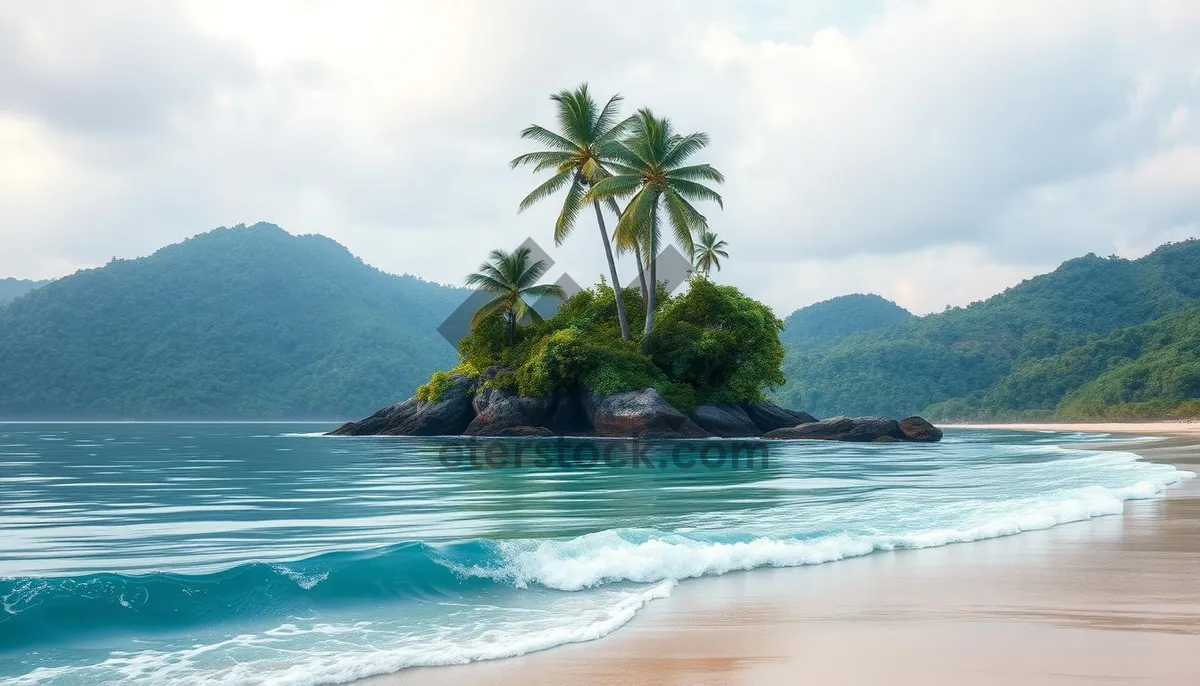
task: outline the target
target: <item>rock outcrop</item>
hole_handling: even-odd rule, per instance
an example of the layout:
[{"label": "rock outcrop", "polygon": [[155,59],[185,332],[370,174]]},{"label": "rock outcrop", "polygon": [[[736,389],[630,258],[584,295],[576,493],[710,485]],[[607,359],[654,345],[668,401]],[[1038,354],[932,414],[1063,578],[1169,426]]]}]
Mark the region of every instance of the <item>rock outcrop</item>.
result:
[{"label": "rock outcrop", "polygon": [[485,436],[506,434],[502,433],[517,427],[540,427],[550,404],[550,397],[522,397],[510,391],[483,387],[478,390],[473,401],[474,417],[464,431],[464,435]]},{"label": "rock outcrop", "polygon": [[920,416],[912,416],[907,418],[899,420],[898,423],[907,440],[921,442],[935,442],[940,441],[943,436],[943,431],[934,426]]},{"label": "rock outcrop", "polygon": [[771,402],[757,404],[744,403],[740,405],[750,419],[756,426],[761,434],[783,428],[790,428],[798,425],[819,421],[814,417],[806,412],[790,410]]},{"label": "rock outcrop", "polygon": [[[904,420],[904,426],[900,421],[878,417],[865,417],[859,418],[835,417],[819,421],[786,428],[777,429],[764,434],[763,438],[788,440],[803,439],[847,441],[852,442],[936,441],[941,439],[941,432],[920,417],[911,417]],[[906,425],[910,427],[911,434],[903,428]]]},{"label": "rock outcrop", "polygon": [[586,392],[582,397],[583,408],[596,436],[613,437],[660,438],[703,438],[709,435],[685,415],[670,405],[653,389],[643,389],[604,396],[595,396]]},{"label": "rock outcrop", "polygon": [[670,405],[652,388],[600,396],[583,391],[573,391],[542,397],[525,397],[508,390],[489,388],[482,383],[496,370],[489,370],[478,379],[456,374],[437,402],[420,402],[414,397],[381,410],[361,421],[348,423],[329,433],[333,435],[448,435],[532,437],[556,435],[677,439],[704,438],[711,436],[727,438],[754,437],[783,440],[804,439],[862,442],[931,442],[940,440],[943,432],[918,416],[897,420],[878,417],[835,417],[819,421],[807,413],[788,410],[772,403],[752,404],[718,403],[698,406],[690,418]]},{"label": "rock outcrop", "polygon": [[763,432],[750,417],[743,407],[735,403],[719,403],[708,405],[701,405],[697,407],[690,417],[700,428],[712,435],[727,438],[760,436]]},{"label": "rock outcrop", "polygon": [[334,435],[413,435],[418,436],[461,435],[475,417],[473,403],[474,383],[468,376],[459,374],[452,377],[451,384],[436,402],[419,402],[415,397],[381,411],[362,421],[349,423],[330,433]]}]

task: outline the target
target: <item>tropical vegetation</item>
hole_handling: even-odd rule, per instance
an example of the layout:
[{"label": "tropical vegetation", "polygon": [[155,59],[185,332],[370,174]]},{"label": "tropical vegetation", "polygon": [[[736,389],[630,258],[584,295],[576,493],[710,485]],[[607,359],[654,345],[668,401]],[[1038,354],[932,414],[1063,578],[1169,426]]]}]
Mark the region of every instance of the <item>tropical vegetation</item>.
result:
[{"label": "tropical vegetation", "polygon": [[638,245],[649,261],[643,347],[648,344],[657,310],[657,256],[661,242],[662,217],[664,213],[676,241],[688,256],[694,252],[693,234],[708,230],[707,218],[691,203],[702,200],[712,201],[723,207],[722,197],[703,182],[723,183],[725,177],[709,164],[686,164],[690,158],[708,145],[710,136],[702,132],[681,135],[676,133],[669,119],[656,117],[647,107],[637,112],[629,126],[629,136],[612,146],[609,166],[614,173],[592,185],[588,195],[592,199],[629,198],[616,226],[617,245]]},{"label": "tropical vegetation", "polygon": [[561,287],[553,284],[536,284],[546,270],[545,261],[531,261],[529,248],[522,247],[511,253],[500,250],[493,250],[487,262],[481,265],[478,272],[470,274],[465,281],[467,286],[484,291],[497,297],[479,308],[473,315],[472,326],[477,326],[492,313],[499,312],[505,321],[509,346],[515,344],[515,328],[518,322],[525,319],[539,321],[543,318],[526,300],[552,297],[562,300],[566,297]]},{"label": "tropical vegetation", "polygon": [[696,271],[708,277],[714,265],[719,272],[721,268],[720,257],[729,258],[728,252],[724,249],[727,245],[726,241],[720,240],[716,234],[710,231],[703,231],[700,235],[693,252],[693,263]]},{"label": "tropical vegetation", "polygon": [[[507,321],[496,311],[485,314],[460,343],[460,363],[453,371],[473,376],[486,375],[484,385],[512,390],[522,395],[537,396],[581,390],[601,395],[654,387],[668,402],[685,412],[702,402],[760,402],[770,387],[784,383],[780,368],[784,352],[777,335],[782,324],[768,307],[742,294],[738,289],[695,277],[683,293],[671,296],[660,287],[656,298],[659,322],[643,352],[639,335],[629,342],[620,337],[614,289],[603,282],[568,299],[554,316],[516,328],[516,345],[509,345]],[[437,399],[449,376],[440,372],[418,391],[418,398]],[[629,306],[644,307],[639,290],[630,288],[623,292]]]},{"label": "tropical vegetation", "polygon": [[328,419],[360,416],[412,393],[434,370],[456,364],[455,350],[436,329],[471,294],[467,290],[385,273],[365,264],[339,244],[323,236],[293,236],[270,224],[212,230],[139,259],[119,260],[45,284],[0,309],[0,419]]},{"label": "tropical vegetation", "polygon": [[1026,281],[984,301],[922,317],[894,311],[870,327],[858,331],[844,322],[861,318],[846,311],[864,304],[858,300],[840,301],[829,312],[798,312],[787,318],[782,336],[788,351],[783,367],[787,382],[773,393],[778,401],[818,414],[921,414],[935,420],[1166,416],[1200,414],[1194,350],[1200,348],[1200,321],[1192,314],[1200,304],[1200,240],[1168,244],[1137,260],[1089,255],[1066,262],[1053,272]]},{"label": "tropical vegetation", "polygon": [[[578,213],[588,202],[593,206],[612,284],[620,284],[612,248],[605,224],[600,199],[589,195],[590,187],[610,175],[606,165],[612,162],[616,147],[631,121],[618,119],[619,95],[613,96],[600,108],[589,92],[586,82],[573,91],[562,91],[550,97],[556,106],[559,132],[533,124],[521,132],[521,137],[544,145],[548,149],[522,154],[510,162],[511,167],[531,165],[534,173],[553,169],[552,176],[529,193],[520,203],[519,210],[523,211],[566,187],[567,191],[554,226],[554,244],[559,245],[572,233]],[[622,291],[616,290],[616,305],[622,338],[628,341],[631,337]],[[611,199],[607,204],[615,215],[621,212]]]}]

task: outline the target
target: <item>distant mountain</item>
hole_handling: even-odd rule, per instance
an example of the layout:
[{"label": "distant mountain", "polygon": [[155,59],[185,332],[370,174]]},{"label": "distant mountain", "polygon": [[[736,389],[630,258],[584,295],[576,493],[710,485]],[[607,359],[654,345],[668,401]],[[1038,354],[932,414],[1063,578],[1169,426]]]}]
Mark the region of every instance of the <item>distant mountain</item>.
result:
[{"label": "distant mountain", "polygon": [[[1061,355],[1098,356],[1105,347],[1097,341],[1124,327],[1136,327],[1200,305],[1200,240],[1165,245],[1139,260],[1087,256],[1070,260],[1051,273],[1035,277],[982,302],[838,338],[815,350],[791,344],[783,368],[789,382],[775,393],[783,403],[821,415],[844,414],[902,415],[932,409],[951,419],[956,410],[967,415],[982,407],[996,412],[1036,410],[1046,414],[1056,410],[1067,392],[1078,392],[1083,398],[1108,397],[1099,390],[1085,391],[1079,381],[1102,383],[1098,375],[1115,374],[1104,361],[1075,362],[1070,383],[1046,371],[1025,390],[1006,390],[1003,380],[1013,374],[1011,383],[1020,386],[1019,375],[1039,376],[1032,363]],[[1132,380],[1114,378],[1101,384],[1105,389],[1124,388],[1131,402],[1146,402],[1151,393],[1129,391]],[[1162,330],[1168,332],[1163,349],[1182,342],[1187,327],[1169,320]],[[1099,346],[1071,353],[1067,352],[1089,345]]]},{"label": "distant mountain", "polygon": [[1050,410],[1063,418],[1118,418],[1200,413],[1200,310],[1199,306],[1148,323],[1119,329],[1057,355],[1020,364],[976,399],[952,399],[926,409],[935,418],[982,418],[1018,416],[1022,413],[1044,413]]},{"label": "distant mountain", "polygon": [[161,418],[324,418],[359,416],[408,395],[435,370],[454,365],[457,353],[435,330],[468,292],[406,276],[390,275],[365,264],[333,240],[317,235],[293,236],[272,224],[215,229],[137,260],[120,260],[55,281],[0,309],[0,417]]},{"label": "distant mountain", "polygon": [[0,307],[2,307],[10,302],[36,288],[48,283],[48,281],[38,281],[10,278],[0,279]]},{"label": "distant mountain", "polygon": [[780,338],[785,344],[800,345],[818,345],[856,333],[870,330],[911,319],[914,315],[895,303],[875,294],[860,294],[856,293],[837,297],[801,308],[784,319],[784,329]]}]

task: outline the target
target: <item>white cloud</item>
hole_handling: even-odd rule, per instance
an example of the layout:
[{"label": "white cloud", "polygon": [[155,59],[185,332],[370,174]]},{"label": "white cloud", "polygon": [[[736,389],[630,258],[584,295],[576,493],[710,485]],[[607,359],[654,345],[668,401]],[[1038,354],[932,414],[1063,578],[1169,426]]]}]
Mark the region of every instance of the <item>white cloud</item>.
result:
[{"label": "white cloud", "polygon": [[[588,80],[598,93],[623,92],[630,107],[647,104],[685,129],[705,129],[714,137],[707,158],[726,172],[726,211],[710,209],[711,226],[730,242],[733,257],[724,275],[785,312],[797,306],[849,291],[877,291],[919,312],[978,299],[1083,251],[1141,253],[1162,241],[1195,234],[1200,210],[1200,76],[1200,11],[1190,2],[975,2],[757,3],[736,8],[721,2],[646,2],[635,22],[609,6],[552,2],[308,2],[69,3],[61,1],[0,7],[0,275],[47,277],[69,268],[145,252],[216,225],[269,220],[297,233],[324,232],[382,268],[456,282],[492,247],[514,245],[528,235],[549,243],[550,205],[518,217],[514,206],[535,180],[505,163],[527,147],[515,134],[531,121],[550,123],[549,93]],[[585,221],[555,256],[581,282],[603,271],[594,228]]]}]

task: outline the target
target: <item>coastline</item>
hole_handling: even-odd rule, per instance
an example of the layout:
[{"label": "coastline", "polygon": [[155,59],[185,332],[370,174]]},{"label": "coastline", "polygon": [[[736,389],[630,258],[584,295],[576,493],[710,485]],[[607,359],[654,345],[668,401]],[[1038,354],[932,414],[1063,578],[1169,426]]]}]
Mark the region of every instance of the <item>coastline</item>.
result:
[{"label": "coastline", "polygon": [[[507,684],[530,686],[568,681],[603,684],[793,684],[798,678],[815,683],[864,684],[886,683],[1057,684],[1106,683],[1193,684],[1200,669],[1200,507],[1200,477],[1173,486],[1160,498],[1126,502],[1123,516],[1104,517],[964,545],[886,552],[809,567],[760,569],[692,580],[678,586],[671,597],[648,605],[630,624],[602,639],[513,658],[452,667],[418,668],[358,682],[360,686],[411,684]],[[1087,448],[1133,451],[1145,459],[1200,472],[1200,423],[1175,422],[1148,424],[1042,424],[957,427],[1123,434],[1159,437],[1157,441],[1119,442]]]}]

